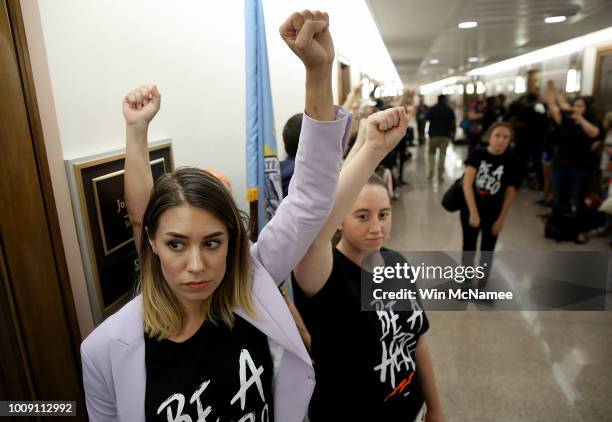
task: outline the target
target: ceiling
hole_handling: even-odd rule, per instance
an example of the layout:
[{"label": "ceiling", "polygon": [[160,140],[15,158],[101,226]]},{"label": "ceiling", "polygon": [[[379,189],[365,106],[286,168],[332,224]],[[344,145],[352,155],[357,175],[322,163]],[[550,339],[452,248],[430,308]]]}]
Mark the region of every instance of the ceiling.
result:
[{"label": "ceiling", "polygon": [[[469,70],[522,54],[582,35],[612,26],[612,0],[366,0],[368,6],[399,75],[406,87],[441,79],[449,76],[465,74]],[[550,24],[543,22],[547,16],[567,15],[566,22]],[[478,27],[471,29],[458,29],[457,24],[464,21],[478,21]],[[468,63],[469,57],[478,57],[478,62]],[[436,65],[429,62],[433,59],[440,60]]]}]

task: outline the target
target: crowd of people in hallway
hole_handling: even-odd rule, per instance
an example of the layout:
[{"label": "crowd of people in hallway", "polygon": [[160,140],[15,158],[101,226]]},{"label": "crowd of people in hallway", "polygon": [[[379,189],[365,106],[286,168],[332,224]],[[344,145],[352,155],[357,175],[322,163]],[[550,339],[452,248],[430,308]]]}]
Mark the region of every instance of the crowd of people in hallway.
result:
[{"label": "crowd of people in hallway", "polygon": [[[129,92],[122,101],[126,128],[125,199],[139,257],[140,273],[135,297],[95,329],[82,344],[83,383],[90,420],[221,420],[302,422],[308,416],[312,422],[332,420],[444,420],[425,336],[429,324],[424,311],[415,300],[411,311],[395,311],[392,303],[381,302],[375,313],[361,313],[359,294],[345,294],[358,289],[364,255],[379,254],[391,228],[393,173],[414,107],[386,107],[381,111],[361,109],[363,118],[353,126],[351,113],[332,104],[331,73],[334,51],[326,13],[306,11],[293,13],[281,27],[281,37],[303,63],[306,71],[306,97],[304,113],[291,117],[283,132],[288,157],[282,165],[282,174],[289,179],[285,199],[251,245],[247,225],[227,185],[212,171],[186,167],[153,179],[147,148],[148,126],[161,108],[161,94],[155,85],[143,85]],[[297,309],[279,288],[292,272]],[[378,164],[386,161],[385,182],[374,173]],[[348,359],[341,351],[359,348],[361,352]],[[345,148],[352,129],[355,136],[350,150]],[[340,302],[343,310],[340,316],[336,307]],[[393,260],[404,260],[397,253]]]},{"label": "crowd of people in hallway", "polygon": [[[427,143],[428,157],[428,179],[443,182],[446,150],[450,144],[467,146],[466,169],[475,159],[474,153],[488,151],[491,129],[502,121],[511,138],[506,152],[513,157],[513,174],[517,174],[514,185],[543,192],[538,204],[544,208],[538,215],[544,222],[546,236],[557,241],[573,241],[586,244],[590,237],[609,233],[612,228],[609,216],[612,211],[612,198],[608,199],[608,190],[612,176],[612,112],[598,114],[594,98],[586,96],[567,97],[550,80],[542,93],[533,92],[517,97],[507,107],[505,94],[495,96],[474,95],[466,97],[464,106],[450,105],[448,96],[441,94],[435,104],[426,104],[423,97],[409,91],[403,96],[355,101],[353,92],[346,101],[357,117],[352,128],[359,128],[358,120],[386,107],[401,105],[414,107],[414,119],[401,143],[381,163],[380,173],[388,182],[390,195],[394,198],[399,197],[395,187],[406,184],[404,162],[412,156],[410,147]],[[482,189],[482,181],[475,185],[475,192]]]},{"label": "crowd of people in hallway", "polygon": [[[306,69],[306,97],[304,111],[289,118],[282,132],[287,157],[280,166],[284,198],[275,215],[260,232],[256,242],[250,244],[248,226],[220,172],[184,167],[153,180],[147,148],[147,129],[161,107],[161,95],[155,85],[143,85],[128,93],[122,101],[126,130],[125,197],[141,267],[136,297],[96,328],[82,344],[83,381],[90,420],[223,420],[301,422],[307,417],[312,422],[334,420],[445,421],[427,340],[430,320],[418,300],[413,300],[409,311],[395,310],[393,301],[375,302],[376,312],[361,312],[361,275],[372,273],[364,260],[369,256],[390,267],[407,263],[402,255],[385,247],[392,226],[393,202],[405,181],[406,163],[411,157],[410,148],[427,145],[429,185],[445,182],[445,154],[461,127],[467,151],[463,177],[450,183],[440,206],[457,213],[463,233],[462,266],[473,266],[480,235],[480,264],[492,269],[493,252],[521,185],[526,184],[543,192],[548,236],[585,243],[597,217],[603,227],[607,185],[612,179],[612,114],[599,121],[590,98],[578,97],[569,101],[549,82],[544,96],[533,93],[516,99],[506,108],[503,95],[469,100],[461,120],[444,94],[429,106],[411,90],[398,97],[362,99],[360,84],[351,89],[342,107],[334,106],[330,88],[334,51],[326,13],[306,11],[292,14],[280,29],[282,38]],[[295,303],[282,287],[291,279]],[[478,287],[486,287],[486,276]]]}]

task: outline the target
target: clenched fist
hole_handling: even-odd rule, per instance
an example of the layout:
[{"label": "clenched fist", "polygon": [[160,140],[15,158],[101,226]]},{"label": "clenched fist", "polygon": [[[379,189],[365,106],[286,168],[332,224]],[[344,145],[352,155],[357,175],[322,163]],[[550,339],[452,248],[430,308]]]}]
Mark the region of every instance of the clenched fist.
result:
[{"label": "clenched fist", "polygon": [[146,125],[152,120],[159,110],[161,101],[161,96],[156,85],[141,85],[140,87],[135,89],[126,95],[123,100],[123,113],[127,125],[137,125],[141,124]]},{"label": "clenched fist", "polygon": [[303,10],[305,11],[293,13],[281,26],[279,30],[281,36],[290,48],[301,60],[304,64],[307,70],[311,70],[324,69],[332,65],[335,53],[332,39],[329,30],[329,18],[327,13],[318,11]]},{"label": "clenched fist", "polygon": [[366,144],[373,148],[386,154],[392,150],[406,134],[408,124],[409,116],[402,107],[397,107],[375,113],[367,118],[366,135]]}]

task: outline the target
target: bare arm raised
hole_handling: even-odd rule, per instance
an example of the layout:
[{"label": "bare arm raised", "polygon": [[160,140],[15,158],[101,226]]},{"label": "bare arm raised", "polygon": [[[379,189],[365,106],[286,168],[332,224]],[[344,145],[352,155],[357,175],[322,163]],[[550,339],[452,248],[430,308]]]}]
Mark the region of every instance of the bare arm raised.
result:
[{"label": "bare arm raised", "polygon": [[331,71],[335,52],[329,29],[329,21],[326,13],[305,10],[291,15],[280,28],[280,34],[289,47],[302,61],[306,70],[306,88],[305,111],[295,163],[295,171],[290,183],[288,196],[282,201],[274,217],[263,229],[256,244],[251,248],[252,255],[267,271],[277,283],[286,278],[305,253],[329,214],[337,185],[343,142],[347,137],[351,122],[348,113],[339,107],[334,110],[331,85]]},{"label": "bare arm raised", "polygon": [[321,290],[327,281],[332,270],[333,262],[331,239],[333,235],[345,216],[349,211],[367,180],[381,160],[394,148],[406,132],[409,116],[405,113],[403,108],[399,107],[380,112],[370,116],[367,120],[365,143],[342,169],[339,180],[337,195],[331,212],[326,222],[309,248],[307,253],[294,269],[295,278],[301,289],[309,296],[313,296]]},{"label": "bare arm raised", "polygon": [[147,135],[149,123],[159,111],[161,100],[161,95],[155,85],[143,85],[126,95],[123,101],[123,113],[126,123],[126,150],[124,184],[125,199],[135,241],[137,252],[140,253],[140,238],[142,230],[142,219],[148,203],[153,184],[153,180],[150,166],[147,142]]}]

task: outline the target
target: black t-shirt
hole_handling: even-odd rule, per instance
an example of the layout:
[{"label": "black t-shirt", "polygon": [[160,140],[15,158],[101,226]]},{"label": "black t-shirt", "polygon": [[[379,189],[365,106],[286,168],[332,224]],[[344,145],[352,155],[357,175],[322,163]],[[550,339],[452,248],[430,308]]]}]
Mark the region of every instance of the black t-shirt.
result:
[{"label": "black t-shirt", "polygon": [[465,161],[465,165],[476,168],[476,175],[474,180],[473,187],[476,202],[479,212],[481,218],[491,218],[496,219],[500,212],[503,204],[506,188],[509,186],[519,187],[521,183],[523,175],[523,166],[517,156],[510,151],[498,156],[489,153],[487,149],[483,148],[474,151]]},{"label": "black t-shirt", "polygon": [[594,155],[591,151],[591,145],[598,139],[588,137],[580,125],[566,113],[563,113],[561,124],[557,129],[556,134],[557,144],[555,153],[553,159],[553,165],[557,166],[559,165],[588,170],[592,168],[594,163],[598,164],[594,159]]},{"label": "black t-shirt", "polygon": [[147,421],[190,420],[178,418],[181,414],[189,416],[193,422],[200,419],[203,414],[207,421],[236,421],[252,413],[254,421],[273,421],[272,380],[272,361],[266,335],[235,314],[235,324],[232,330],[223,323],[216,325],[206,321],[192,337],[180,344],[167,340],[158,341],[145,335],[145,354],[146,376],[145,411]]},{"label": "black t-shirt", "polygon": [[[418,338],[428,330],[429,324],[425,314],[418,304],[414,303],[412,312],[395,312],[391,303],[376,303],[377,312],[362,312],[360,294],[362,269],[339,251],[334,249],[333,269],[326,284],[317,295],[308,299],[297,285],[294,291],[296,304],[312,337],[311,350],[316,376],[316,385],[310,405],[309,415],[312,422],[329,421],[412,421],[425,403],[416,363],[416,349]],[[398,254],[387,250],[384,254],[386,265],[396,265],[388,260],[402,263],[406,261]]]},{"label": "black t-shirt", "polygon": [[426,118],[430,122],[429,131],[429,137],[448,137],[452,139],[454,138],[456,128],[455,125],[455,115],[452,108],[445,104],[438,103],[427,111]]}]

